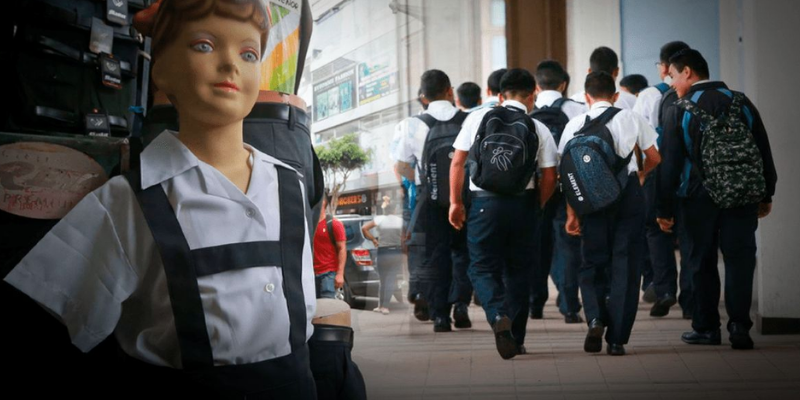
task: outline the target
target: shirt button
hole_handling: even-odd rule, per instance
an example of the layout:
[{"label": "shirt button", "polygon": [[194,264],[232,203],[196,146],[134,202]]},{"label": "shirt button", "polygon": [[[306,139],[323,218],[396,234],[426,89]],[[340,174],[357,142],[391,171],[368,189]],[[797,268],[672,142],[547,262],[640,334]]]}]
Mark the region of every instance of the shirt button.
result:
[{"label": "shirt button", "polygon": [[250,208],[249,207],[246,211],[246,215],[248,218],[252,218],[256,215],[256,211],[254,209]]},{"label": "shirt button", "polygon": [[267,293],[271,293],[273,292],[275,287],[273,283],[270,283],[266,285],[264,289]]}]

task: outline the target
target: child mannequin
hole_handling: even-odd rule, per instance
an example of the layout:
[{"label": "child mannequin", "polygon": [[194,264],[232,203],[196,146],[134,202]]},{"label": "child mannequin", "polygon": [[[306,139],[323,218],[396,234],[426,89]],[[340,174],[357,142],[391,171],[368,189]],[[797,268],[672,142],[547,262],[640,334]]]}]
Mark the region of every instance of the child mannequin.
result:
[{"label": "child mannequin", "polygon": [[259,92],[259,65],[266,41],[268,18],[260,0],[164,0],[153,10],[150,28],[145,23],[142,30],[153,35],[153,82],[179,110],[181,133],[163,131],[141,155],[141,168],[125,177],[116,177],[86,197],[38,243],[5,280],[38,302],[66,325],[74,345],[87,352],[113,332],[125,356],[125,379],[135,378],[142,395],[200,392],[206,397],[316,399],[314,382],[310,371],[306,341],[312,334],[311,320],[315,311],[313,274],[301,176],[293,168],[243,143],[242,120],[251,111]]}]

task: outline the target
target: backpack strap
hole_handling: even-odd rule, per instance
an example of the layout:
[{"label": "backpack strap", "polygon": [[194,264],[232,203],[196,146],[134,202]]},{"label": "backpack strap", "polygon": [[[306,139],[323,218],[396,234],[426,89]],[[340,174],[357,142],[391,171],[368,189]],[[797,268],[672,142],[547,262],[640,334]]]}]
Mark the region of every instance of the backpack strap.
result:
[{"label": "backpack strap", "polygon": [[335,251],[336,248],[336,242],[333,227],[333,217],[327,213],[326,218],[326,223],[328,231],[328,235],[331,242]]},{"label": "backpack strap", "polygon": [[662,82],[654,86],[661,94],[663,96],[670,88],[670,86],[664,82]]},{"label": "backpack strap", "polygon": [[574,101],[568,98],[562,97],[553,102],[549,107],[550,108],[556,108],[560,110],[564,104],[568,101]]},{"label": "backpack strap", "polygon": [[420,120],[430,129],[432,129],[434,125],[439,121],[431,115],[426,113],[425,113],[414,116],[414,117]]},{"label": "backpack strap", "polygon": [[458,110],[456,113],[448,122],[453,122],[462,125],[469,114],[468,113],[461,110]]},{"label": "backpack strap", "polygon": [[[613,119],[615,115],[619,113],[622,109],[612,106],[607,108],[604,112],[597,117],[588,121],[591,123],[602,126],[605,125]],[[587,114],[587,119],[589,118]]]}]

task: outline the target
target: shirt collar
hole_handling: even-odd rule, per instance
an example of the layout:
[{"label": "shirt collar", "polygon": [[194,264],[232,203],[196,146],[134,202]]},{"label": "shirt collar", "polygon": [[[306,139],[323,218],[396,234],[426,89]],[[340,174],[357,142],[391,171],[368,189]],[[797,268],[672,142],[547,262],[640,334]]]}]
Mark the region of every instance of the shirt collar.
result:
[{"label": "shirt collar", "polygon": [[[200,161],[177,137],[177,132],[166,130],[160,134],[145,148],[140,157],[141,178],[142,190],[173,178],[199,165]],[[260,163],[269,163],[281,166],[296,172],[296,169],[279,160],[260,151],[245,143],[244,147],[251,152],[253,169],[258,169]]]},{"label": "shirt collar", "polygon": [[593,110],[600,108],[605,108],[612,107],[612,105],[610,102],[604,101],[598,101],[594,103],[593,103],[590,109]]},{"label": "shirt collar", "polygon": [[499,103],[499,97],[497,96],[488,96],[483,102],[483,104],[490,104],[494,103],[495,104]]},{"label": "shirt collar", "polygon": [[550,106],[557,100],[563,97],[561,93],[557,91],[553,90],[547,90],[540,92],[537,96],[535,104],[536,108],[541,108]]},{"label": "shirt collar", "polygon": [[706,80],[701,80],[694,83],[691,85],[693,86],[709,82],[711,81],[708,79],[704,79]]},{"label": "shirt collar", "polygon": [[451,111],[456,108],[453,104],[446,100],[439,100],[431,102],[428,106],[427,113],[436,115],[443,114],[449,111]]},{"label": "shirt collar", "polygon": [[528,110],[526,106],[520,102],[515,100],[507,100],[502,103],[502,106],[507,107],[511,106],[523,110],[527,115],[528,111]]}]

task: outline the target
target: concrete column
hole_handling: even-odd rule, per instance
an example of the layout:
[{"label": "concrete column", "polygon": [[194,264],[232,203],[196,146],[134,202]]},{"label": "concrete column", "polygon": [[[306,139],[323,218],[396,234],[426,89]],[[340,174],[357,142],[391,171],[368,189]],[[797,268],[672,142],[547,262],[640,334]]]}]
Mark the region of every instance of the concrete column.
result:
[{"label": "concrete column", "polygon": [[568,62],[567,69],[571,79],[569,95],[582,91],[583,85],[589,66],[589,59],[592,51],[599,46],[606,46],[621,54],[621,41],[620,8],[619,0],[568,0],[566,4],[567,10],[567,58]]}]

